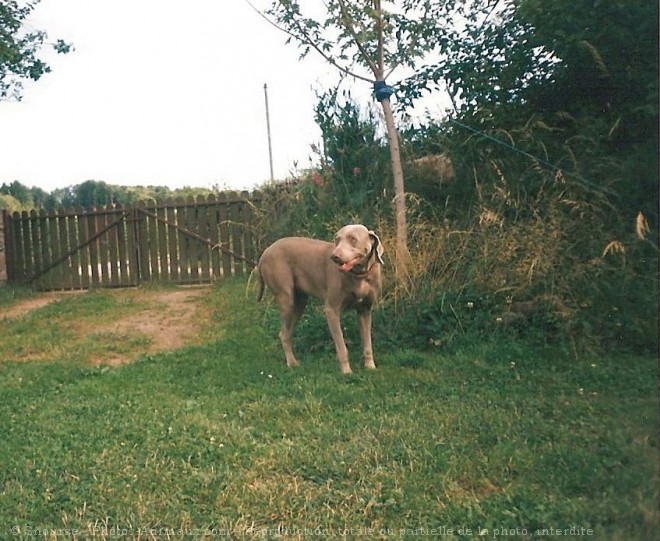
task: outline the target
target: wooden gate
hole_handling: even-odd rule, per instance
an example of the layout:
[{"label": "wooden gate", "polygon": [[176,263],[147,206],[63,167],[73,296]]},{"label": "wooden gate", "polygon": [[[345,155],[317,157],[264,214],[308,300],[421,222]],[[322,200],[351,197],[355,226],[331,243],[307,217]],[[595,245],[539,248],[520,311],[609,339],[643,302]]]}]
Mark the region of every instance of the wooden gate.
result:
[{"label": "wooden gate", "polygon": [[229,192],[214,196],[141,203],[134,207],[124,208],[120,204],[86,209],[78,208],[48,212],[43,210],[9,214],[5,211],[4,218],[8,283],[29,285],[39,290],[57,290],[136,286],[144,282],[170,282],[180,284],[207,283],[220,278],[249,272],[253,266],[256,252],[253,208],[259,196]]}]

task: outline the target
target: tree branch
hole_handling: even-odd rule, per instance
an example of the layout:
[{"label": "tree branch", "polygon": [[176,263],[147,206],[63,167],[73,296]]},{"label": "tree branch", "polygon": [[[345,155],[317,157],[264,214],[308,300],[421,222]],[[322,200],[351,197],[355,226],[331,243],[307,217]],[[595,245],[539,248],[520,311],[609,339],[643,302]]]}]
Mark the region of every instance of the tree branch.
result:
[{"label": "tree branch", "polygon": [[376,80],[382,80],[383,73],[375,63],[366,50],[360,42],[356,32],[355,31],[350,22],[350,17],[347,12],[344,0],[338,0],[342,16],[341,21],[344,26],[352,37],[363,58],[375,76]]},{"label": "tree branch", "polygon": [[484,28],[486,23],[490,17],[494,12],[500,2],[500,0],[496,0],[494,4],[492,6],[490,10],[482,22],[480,28],[482,29]]},{"label": "tree branch", "polygon": [[274,27],[288,35],[299,42],[312,48],[326,60],[330,64],[343,73],[354,78],[368,82],[373,84],[373,80],[359,74],[355,73],[341,65],[321,49],[309,36],[305,29],[301,27],[298,21],[294,19],[293,21],[300,35],[294,33],[280,26],[269,18],[251,3],[249,0],[244,1],[261,17]]},{"label": "tree branch", "polygon": [[[401,59],[409,55],[412,50],[416,47],[419,41],[419,33],[413,39],[406,49],[405,53],[403,55],[399,55]],[[385,79],[389,78],[395,70],[400,67],[403,61],[400,60],[394,64],[386,74]],[[421,18],[422,22],[427,20],[430,7],[429,5],[425,5],[424,13]]]},{"label": "tree branch", "polygon": [[[381,76],[384,72],[384,40],[383,35],[384,31],[383,26],[383,16],[381,6],[381,0],[374,0],[374,7],[376,18],[376,25],[378,37],[378,63]],[[382,78],[385,80],[385,77]]]}]

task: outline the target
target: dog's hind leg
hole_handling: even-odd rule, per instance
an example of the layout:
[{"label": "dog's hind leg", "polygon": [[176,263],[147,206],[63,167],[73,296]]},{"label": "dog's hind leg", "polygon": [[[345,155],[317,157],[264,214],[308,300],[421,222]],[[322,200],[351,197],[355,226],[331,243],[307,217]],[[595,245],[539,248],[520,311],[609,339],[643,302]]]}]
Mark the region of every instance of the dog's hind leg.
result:
[{"label": "dog's hind leg", "polygon": [[280,310],[281,326],[279,335],[284,352],[288,367],[298,366],[298,362],[292,350],[292,337],[296,326],[305,309],[307,302],[307,296],[301,292],[295,291],[290,294],[280,294],[275,298]]}]

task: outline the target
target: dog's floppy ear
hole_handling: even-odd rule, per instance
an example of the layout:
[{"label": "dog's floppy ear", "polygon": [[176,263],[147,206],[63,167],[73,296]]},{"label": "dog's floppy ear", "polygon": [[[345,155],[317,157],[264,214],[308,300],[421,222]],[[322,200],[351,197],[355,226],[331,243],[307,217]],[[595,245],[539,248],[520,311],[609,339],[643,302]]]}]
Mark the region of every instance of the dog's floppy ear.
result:
[{"label": "dog's floppy ear", "polygon": [[384,249],[380,240],[376,233],[373,231],[368,231],[369,235],[373,241],[373,248],[375,248],[376,256],[381,265],[384,265],[384,260],[383,262],[382,256],[384,252]]}]

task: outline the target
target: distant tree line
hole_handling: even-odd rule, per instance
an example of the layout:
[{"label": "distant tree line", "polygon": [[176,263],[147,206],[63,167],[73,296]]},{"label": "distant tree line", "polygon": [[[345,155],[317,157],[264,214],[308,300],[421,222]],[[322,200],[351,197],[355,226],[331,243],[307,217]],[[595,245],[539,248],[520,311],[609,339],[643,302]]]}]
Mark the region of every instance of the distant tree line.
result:
[{"label": "distant tree line", "polygon": [[109,184],[103,181],[89,180],[80,184],[59,188],[49,192],[37,187],[29,187],[18,181],[3,183],[0,187],[0,209],[15,211],[38,209],[52,210],[61,207],[66,208],[80,206],[84,207],[114,204],[129,205],[141,200],[161,200],[169,198],[205,195],[217,192],[218,188],[211,189],[186,187],[173,190],[165,186],[148,186],[144,187],[122,186]]}]

